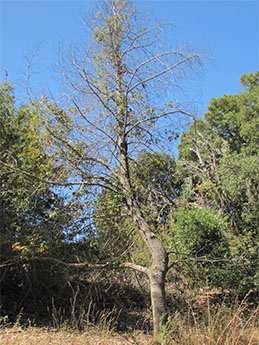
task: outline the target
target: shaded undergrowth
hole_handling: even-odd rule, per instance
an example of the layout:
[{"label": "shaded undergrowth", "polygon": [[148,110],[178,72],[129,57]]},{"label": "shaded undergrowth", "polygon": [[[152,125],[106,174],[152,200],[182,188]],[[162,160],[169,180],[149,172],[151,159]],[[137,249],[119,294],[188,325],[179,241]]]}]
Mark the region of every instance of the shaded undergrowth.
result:
[{"label": "shaded undergrowth", "polygon": [[[75,339],[74,344],[150,344],[152,329],[152,317],[149,294],[148,282],[137,277],[121,274],[117,276],[104,273],[95,276],[85,275],[78,275],[72,276],[69,271],[61,274],[53,269],[49,272],[41,271],[38,266],[33,274],[27,274],[25,280],[19,282],[18,277],[14,285],[5,278],[6,286],[2,285],[2,293],[0,319],[0,334],[1,344],[35,344],[39,345],[56,344],[70,344],[69,339]],[[255,291],[249,292],[246,296],[236,295],[229,291],[205,289],[194,291],[179,287],[174,283],[169,283],[167,287],[168,297],[168,316],[167,321],[162,327],[161,345],[259,345],[259,332],[258,296]]]}]

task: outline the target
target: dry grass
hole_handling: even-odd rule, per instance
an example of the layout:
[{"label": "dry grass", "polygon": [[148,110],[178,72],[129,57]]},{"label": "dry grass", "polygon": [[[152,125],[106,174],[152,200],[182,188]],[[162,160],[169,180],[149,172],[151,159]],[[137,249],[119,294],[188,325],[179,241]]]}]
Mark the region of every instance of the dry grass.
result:
[{"label": "dry grass", "polygon": [[[190,306],[188,313],[183,316],[177,313],[173,316],[169,317],[167,323],[162,328],[162,336],[161,345],[259,345],[259,307],[255,310],[249,312],[249,306],[245,300],[234,308],[224,304],[212,307],[208,299],[207,306],[203,306],[202,310],[195,310]],[[150,345],[152,336],[139,332],[126,333],[120,334],[115,332],[113,326],[113,320],[108,313],[104,311],[101,317],[98,318],[98,324],[85,327],[84,331],[80,332],[74,329],[69,329],[64,323],[59,329],[51,328],[42,328],[30,326],[24,328],[20,327],[19,318],[15,325],[11,327],[6,325],[6,321],[0,327],[0,344],[3,345],[131,345]]]},{"label": "dry grass", "polygon": [[217,307],[212,308],[209,299],[206,308],[197,312],[190,307],[189,312],[184,317],[180,315],[176,314],[174,318],[171,317],[163,328],[163,345],[259,345],[259,307],[255,310],[249,312],[249,306],[245,300],[238,306],[234,308],[223,304]]},{"label": "dry grass", "polygon": [[74,332],[63,330],[56,331],[52,329],[43,329],[32,327],[25,329],[26,330],[10,328],[12,329],[4,329],[0,330],[0,344],[3,345],[126,345],[130,344],[147,345],[151,343],[151,336],[140,334],[141,333],[132,335],[126,334],[102,333],[95,331],[90,331],[82,333]]}]

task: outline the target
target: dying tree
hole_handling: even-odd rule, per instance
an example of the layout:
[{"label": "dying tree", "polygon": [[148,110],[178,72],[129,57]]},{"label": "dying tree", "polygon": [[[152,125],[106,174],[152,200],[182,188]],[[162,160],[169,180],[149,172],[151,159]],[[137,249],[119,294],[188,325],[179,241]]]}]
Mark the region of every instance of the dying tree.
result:
[{"label": "dying tree", "polygon": [[[151,227],[146,218],[136,194],[135,186],[132,182],[134,171],[130,167],[136,159],[139,152],[157,150],[165,145],[171,145],[175,132],[175,126],[185,119],[192,118],[191,110],[182,104],[183,94],[188,90],[190,78],[199,66],[200,60],[198,55],[189,48],[177,44],[172,48],[169,43],[173,41],[173,26],[169,24],[144,25],[144,18],[136,12],[133,5],[129,1],[114,0],[100,1],[94,17],[90,20],[85,20],[85,24],[92,34],[88,44],[81,49],[71,47],[69,55],[70,64],[66,63],[62,72],[71,90],[69,97],[72,104],[66,115],[44,97],[35,106],[43,117],[47,132],[51,137],[49,151],[59,157],[58,165],[63,172],[57,180],[49,175],[39,177],[51,185],[72,187],[71,196],[82,198],[89,220],[93,214],[94,200],[103,188],[120,196],[124,203],[123,211],[127,213],[149,251],[152,258],[152,264],[147,268],[129,261],[118,265],[78,263],[71,265],[76,267],[101,268],[129,268],[147,275],[149,279],[153,314],[154,343],[160,344],[160,321],[166,312],[165,279],[169,267],[168,254],[156,231]],[[85,227],[92,223],[84,221]],[[80,218],[82,210],[77,214]]]},{"label": "dying tree", "polygon": [[[166,313],[165,288],[165,277],[168,270],[168,255],[163,245],[146,220],[136,196],[129,166],[130,161],[136,159],[137,153],[143,150],[154,150],[155,146],[164,143],[165,136],[161,129],[165,127],[173,129],[172,124],[175,118],[190,116],[190,112],[180,106],[178,89],[180,77],[187,78],[199,61],[199,56],[180,45],[171,50],[163,35],[167,27],[171,29],[170,25],[160,24],[149,27],[143,25],[142,18],[138,17],[133,7],[127,1],[114,0],[100,2],[98,10],[91,24],[92,39],[82,52],[74,49],[70,51],[71,62],[70,69],[65,70],[66,79],[72,87],[71,100],[73,104],[73,124],[69,137],[65,137],[58,131],[49,125],[48,129],[53,135],[54,141],[62,149],[63,158],[71,168],[73,184],[79,184],[82,191],[90,188],[92,196],[99,188],[109,189],[124,198],[127,212],[152,256],[152,263],[150,267],[144,267],[131,263],[125,263],[120,266],[134,269],[147,275],[150,281],[150,285],[153,314],[154,342],[159,342],[161,317]],[[168,129],[167,139],[171,140],[171,133]]]}]

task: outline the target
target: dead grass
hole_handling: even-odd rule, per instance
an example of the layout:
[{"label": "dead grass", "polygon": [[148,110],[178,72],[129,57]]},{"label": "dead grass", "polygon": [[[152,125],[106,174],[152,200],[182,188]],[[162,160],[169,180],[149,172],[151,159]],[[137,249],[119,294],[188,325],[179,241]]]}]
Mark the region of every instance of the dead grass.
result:
[{"label": "dead grass", "polygon": [[129,334],[102,333],[95,331],[90,331],[82,333],[66,331],[66,330],[43,329],[34,327],[30,327],[26,329],[16,329],[12,328],[0,329],[0,344],[3,345],[126,345],[130,344],[139,345],[149,345],[152,337],[144,334],[138,333],[130,335]]},{"label": "dead grass", "polygon": [[[189,310],[185,315],[177,314],[169,316],[167,323],[162,326],[162,334],[161,345],[259,345],[259,308],[252,310],[246,300],[234,307],[223,304],[212,307],[208,298],[206,304],[203,304],[201,310],[196,310],[190,305]],[[0,344],[3,345],[131,345],[150,345],[152,336],[140,332],[116,333],[114,326],[115,316],[108,312],[103,311],[96,325],[91,324],[84,328],[84,331],[80,332],[74,328],[70,328],[65,324],[61,325],[58,322],[59,328],[45,328],[33,327],[30,323],[28,327],[21,328],[18,316],[16,324],[11,327],[3,317],[1,326],[0,324]]]},{"label": "dead grass", "polygon": [[173,317],[169,318],[167,324],[163,326],[163,338],[162,345],[259,345],[259,306],[257,309],[249,311],[249,306],[245,300],[234,308],[223,304],[213,309],[212,308],[208,299],[206,308],[199,314],[190,307],[188,313],[183,316],[177,314]]}]

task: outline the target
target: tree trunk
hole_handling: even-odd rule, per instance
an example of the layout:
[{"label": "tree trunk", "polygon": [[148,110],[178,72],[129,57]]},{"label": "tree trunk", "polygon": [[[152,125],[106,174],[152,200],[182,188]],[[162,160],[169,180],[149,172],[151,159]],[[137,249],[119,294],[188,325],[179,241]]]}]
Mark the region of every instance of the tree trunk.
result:
[{"label": "tree trunk", "polygon": [[160,322],[166,311],[165,286],[165,278],[168,267],[168,256],[162,244],[151,229],[141,211],[141,206],[139,205],[132,188],[130,176],[129,163],[128,148],[126,134],[127,112],[124,102],[124,96],[122,88],[122,80],[123,70],[118,46],[117,45],[115,51],[116,71],[115,75],[116,81],[116,100],[119,124],[118,131],[118,142],[120,161],[120,166],[119,179],[126,201],[129,212],[140,234],[148,248],[152,256],[152,264],[148,271],[150,281],[151,299],[153,315],[153,327],[154,333],[153,344],[160,344]]},{"label": "tree trunk", "polygon": [[153,340],[152,344],[156,345],[160,343],[161,339],[161,333],[160,326],[166,313],[166,307],[165,284],[165,279],[167,267],[160,263],[156,264],[153,263],[149,270],[150,287],[151,293],[151,298],[153,317]]},{"label": "tree trunk", "polygon": [[150,282],[151,302],[152,306],[153,318],[153,340],[152,344],[157,345],[161,343],[160,334],[160,324],[162,320],[166,313],[166,304],[165,283],[165,279],[168,268],[168,256],[161,242],[152,231],[147,223],[144,218],[136,202],[137,201],[132,201],[131,207],[132,215],[134,222],[138,228],[139,232],[146,244],[149,249],[152,256],[152,265],[148,270],[148,274]]},{"label": "tree trunk", "polygon": [[119,177],[123,190],[126,191],[125,196],[129,212],[140,234],[148,248],[152,256],[152,266],[147,270],[150,281],[151,299],[153,315],[153,327],[154,333],[153,344],[160,344],[160,325],[161,319],[166,312],[165,283],[165,278],[168,267],[168,256],[162,243],[151,229],[141,211],[141,208],[134,196],[134,193],[131,186],[129,172],[127,150],[127,144],[124,136],[119,136],[120,158],[120,173]]}]

